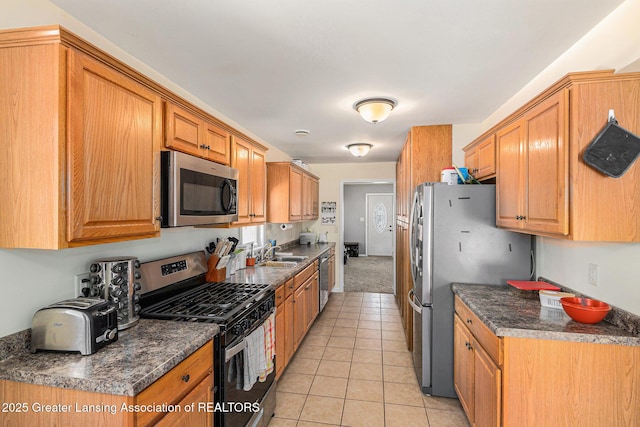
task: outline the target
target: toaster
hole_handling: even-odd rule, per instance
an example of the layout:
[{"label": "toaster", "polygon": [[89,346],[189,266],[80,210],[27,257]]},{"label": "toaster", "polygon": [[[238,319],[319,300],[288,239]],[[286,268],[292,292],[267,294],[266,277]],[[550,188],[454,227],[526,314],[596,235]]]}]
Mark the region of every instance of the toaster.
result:
[{"label": "toaster", "polygon": [[118,339],[117,316],[117,310],[115,305],[101,298],[78,297],[58,302],[38,310],[33,316],[31,332],[31,352],[34,353],[39,350],[48,350],[72,352],[79,352],[83,355],[93,354],[101,348]]}]

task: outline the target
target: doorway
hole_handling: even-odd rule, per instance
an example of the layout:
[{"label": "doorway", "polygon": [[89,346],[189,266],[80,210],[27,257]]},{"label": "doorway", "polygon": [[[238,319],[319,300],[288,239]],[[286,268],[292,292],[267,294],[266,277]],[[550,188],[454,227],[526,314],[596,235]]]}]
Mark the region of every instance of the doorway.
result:
[{"label": "doorway", "polygon": [[345,292],[354,292],[395,293],[395,235],[394,231],[395,205],[395,186],[392,180],[384,182],[377,180],[359,180],[357,181],[343,181],[341,187],[340,233],[339,246],[341,251],[347,243],[351,254],[338,264],[338,275],[339,283]]}]

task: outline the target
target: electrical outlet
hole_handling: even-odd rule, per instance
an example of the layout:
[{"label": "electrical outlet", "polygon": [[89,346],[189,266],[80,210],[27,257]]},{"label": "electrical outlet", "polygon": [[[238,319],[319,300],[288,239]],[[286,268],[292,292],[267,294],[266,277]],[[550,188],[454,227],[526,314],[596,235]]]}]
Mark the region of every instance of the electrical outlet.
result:
[{"label": "electrical outlet", "polygon": [[86,273],[82,273],[75,275],[75,289],[74,287],[75,296],[84,296],[82,289],[86,287],[89,287],[89,280],[90,274],[91,273],[87,272]]},{"label": "electrical outlet", "polygon": [[589,262],[588,267],[588,281],[590,285],[594,286],[598,286],[598,265]]}]

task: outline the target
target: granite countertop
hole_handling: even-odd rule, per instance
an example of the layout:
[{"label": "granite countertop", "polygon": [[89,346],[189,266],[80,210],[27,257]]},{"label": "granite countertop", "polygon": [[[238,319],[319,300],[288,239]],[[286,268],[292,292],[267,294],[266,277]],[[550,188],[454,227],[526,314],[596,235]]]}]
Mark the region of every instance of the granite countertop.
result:
[{"label": "granite countertop", "polygon": [[289,252],[297,256],[308,256],[308,258],[301,261],[297,262],[296,266],[290,268],[276,267],[267,267],[258,265],[239,270],[224,280],[229,283],[270,284],[275,288],[294,276],[331,248],[336,246],[334,242],[328,243],[320,243],[305,245],[288,245],[283,247],[279,252]]},{"label": "granite countertop", "polygon": [[640,335],[634,327],[623,327],[604,321],[597,324],[584,324],[573,321],[562,309],[545,308],[540,305],[539,299],[523,298],[519,290],[507,285],[490,286],[492,285],[452,284],[452,290],[480,319],[496,336],[507,337],[514,337],[596,343],[640,346]]},{"label": "granite countertop", "polygon": [[110,344],[91,355],[83,356],[78,353],[46,352],[30,353],[27,343],[31,341],[28,330],[11,335],[0,340],[0,379],[5,380],[118,395],[135,396],[178,364],[219,333],[219,328],[216,324],[175,322],[160,320],[140,319],[137,324],[119,333],[118,341]]}]

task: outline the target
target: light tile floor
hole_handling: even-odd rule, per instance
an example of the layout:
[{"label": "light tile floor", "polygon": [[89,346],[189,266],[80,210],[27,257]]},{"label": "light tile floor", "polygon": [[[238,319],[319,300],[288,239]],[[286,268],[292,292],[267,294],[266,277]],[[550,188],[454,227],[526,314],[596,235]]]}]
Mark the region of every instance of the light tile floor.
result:
[{"label": "light tile floor", "polygon": [[423,427],[469,427],[468,422],[458,400],[422,395],[413,368],[411,353],[406,348],[405,339],[398,308],[393,295],[368,293],[334,293],[307,335],[277,384],[277,406],[269,427],[293,426],[304,427],[310,426]]}]

